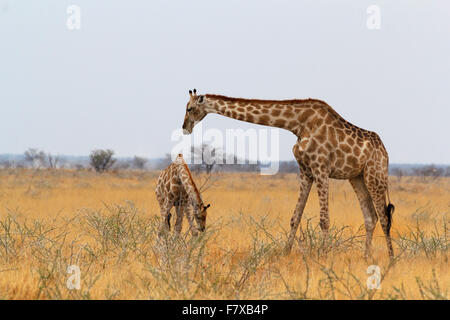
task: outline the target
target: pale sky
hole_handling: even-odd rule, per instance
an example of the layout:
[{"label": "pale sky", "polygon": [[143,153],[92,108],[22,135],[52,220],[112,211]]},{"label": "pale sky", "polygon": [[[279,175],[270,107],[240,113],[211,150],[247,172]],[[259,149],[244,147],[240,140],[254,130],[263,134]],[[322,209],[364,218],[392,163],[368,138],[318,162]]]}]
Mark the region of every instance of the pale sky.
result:
[{"label": "pale sky", "polygon": [[[188,90],[195,87],[201,93],[212,93],[238,97],[268,99],[317,98],[325,101],[351,123],[379,134],[388,150],[391,163],[450,163],[450,0],[399,0],[307,1],[234,1],[62,0],[0,0],[0,153],[21,153],[31,146],[57,154],[86,155],[94,148],[112,148],[120,156],[162,157],[177,143],[169,140],[173,131],[181,127],[188,98]],[[256,128],[260,126],[209,114],[203,121],[203,129]],[[280,137],[280,159],[293,159],[291,151],[297,137],[284,130]],[[67,7],[74,4],[81,8],[81,30],[71,30],[66,27]],[[378,5],[381,11],[381,29],[369,30],[366,24],[368,5]]]}]

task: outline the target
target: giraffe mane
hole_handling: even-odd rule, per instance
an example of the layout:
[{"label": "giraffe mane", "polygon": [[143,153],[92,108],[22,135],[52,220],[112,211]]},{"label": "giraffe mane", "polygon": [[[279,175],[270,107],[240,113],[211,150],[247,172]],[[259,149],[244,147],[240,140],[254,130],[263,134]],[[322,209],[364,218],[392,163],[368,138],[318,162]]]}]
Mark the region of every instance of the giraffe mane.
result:
[{"label": "giraffe mane", "polygon": [[206,94],[205,97],[213,99],[217,99],[232,102],[254,103],[263,104],[274,104],[278,103],[287,104],[296,104],[306,102],[316,102],[328,105],[327,103],[321,100],[317,99],[307,98],[309,99],[299,99],[277,100],[266,100],[256,99],[238,98],[225,96],[221,95],[211,94]]},{"label": "giraffe mane", "polygon": [[194,189],[195,194],[196,192],[197,199],[199,203],[199,205],[203,205],[203,202],[201,198],[200,193],[194,181],[190,170],[186,163],[183,158],[183,160],[182,164],[186,171],[188,175],[190,181]]}]

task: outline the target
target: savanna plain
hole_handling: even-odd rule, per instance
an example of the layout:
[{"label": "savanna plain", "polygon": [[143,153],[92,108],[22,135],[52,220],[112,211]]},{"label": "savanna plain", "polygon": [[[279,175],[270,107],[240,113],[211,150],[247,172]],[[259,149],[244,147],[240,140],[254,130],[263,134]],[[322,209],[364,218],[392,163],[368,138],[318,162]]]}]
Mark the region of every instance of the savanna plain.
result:
[{"label": "savanna plain", "polygon": [[[140,171],[121,171],[99,174],[85,170],[44,170],[0,169],[0,299],[448,299],[450,295],[449,244],[450,178],[390,177],[390,197],[396,208],[393,218],[392,234],[396,259],[389,261],[383,231],[378,223],[374,237],[372,258],[364,259],[365,228],[358,201],[348,181],[333,180],[330,185],[330,233],[328,239],[322,239],[318,223],[319,207],[316,190],[313,186],[303,217],[298,237],[290,256],[282,253],[290,227],[289,222],[296,203],[299,188],[296,174],[279,174],[272,176],[262,176],[256,173],[213,173],[209,180],[205,174],[193,174],[198,185],[204,185],[203,198],[209,204],[206,232],[194,239],[188,231],[187,220],[179,237],[171,233],[158,238],[160,215],[154,192],[158,172]],[[368,273],[369,265],[379,266],[379,286],[369,288],[367,282],[374,284],[372,271]],[[73,269],[75,265],[80,271],[80,288],[67,287],[73,280]]]}]

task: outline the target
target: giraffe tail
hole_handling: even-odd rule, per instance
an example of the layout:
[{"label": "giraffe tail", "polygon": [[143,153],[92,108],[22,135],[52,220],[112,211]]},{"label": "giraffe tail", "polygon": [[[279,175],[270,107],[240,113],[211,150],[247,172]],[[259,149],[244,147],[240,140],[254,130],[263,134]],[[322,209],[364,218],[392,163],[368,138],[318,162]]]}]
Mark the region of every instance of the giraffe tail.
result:
[{"label": "giraffe tail", "polygon": [[395,207],[391,202],[389,197],[389,193],[388,188],[386,188],[386,192],[387,196],[388,204],[385,209],[385,213],[387,220],[387,231],[389,235],[390,231],[392,223],[392,218],[395,208]]},{"label": "giraffe tail", "polygon": [[170,231],[171,228],[171,222],[170,222],[172,214],[169,212],[166,218],[166,222],[169,228]]}]

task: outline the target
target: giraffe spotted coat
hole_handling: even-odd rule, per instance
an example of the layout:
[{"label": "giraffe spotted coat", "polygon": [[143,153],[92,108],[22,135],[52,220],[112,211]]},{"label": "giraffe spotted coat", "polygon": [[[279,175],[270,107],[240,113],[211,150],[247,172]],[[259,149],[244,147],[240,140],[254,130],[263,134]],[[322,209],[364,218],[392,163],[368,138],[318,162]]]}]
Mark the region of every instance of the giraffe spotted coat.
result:
[{"label": "giraffe spotted coat", "polygon": [[[174,162],[169,165],[166,169],[162,171],[158,178],[155,193],[160,207],[162,219],[161,226],[161,232],[170,230],[171,208],[175,207],[176,214],[175,231],[180,234],[182,227],[183,215],[185,214],[189,223],[192,234],[196,235],[197,231],[204,231],[206,226],[207,209],[210,205],[205,206],[200,193],[193,179],[190,171],[184,159],[182,154],[179,154]],[[194,226],[193,220],[197,221],[197,227]]]}]

